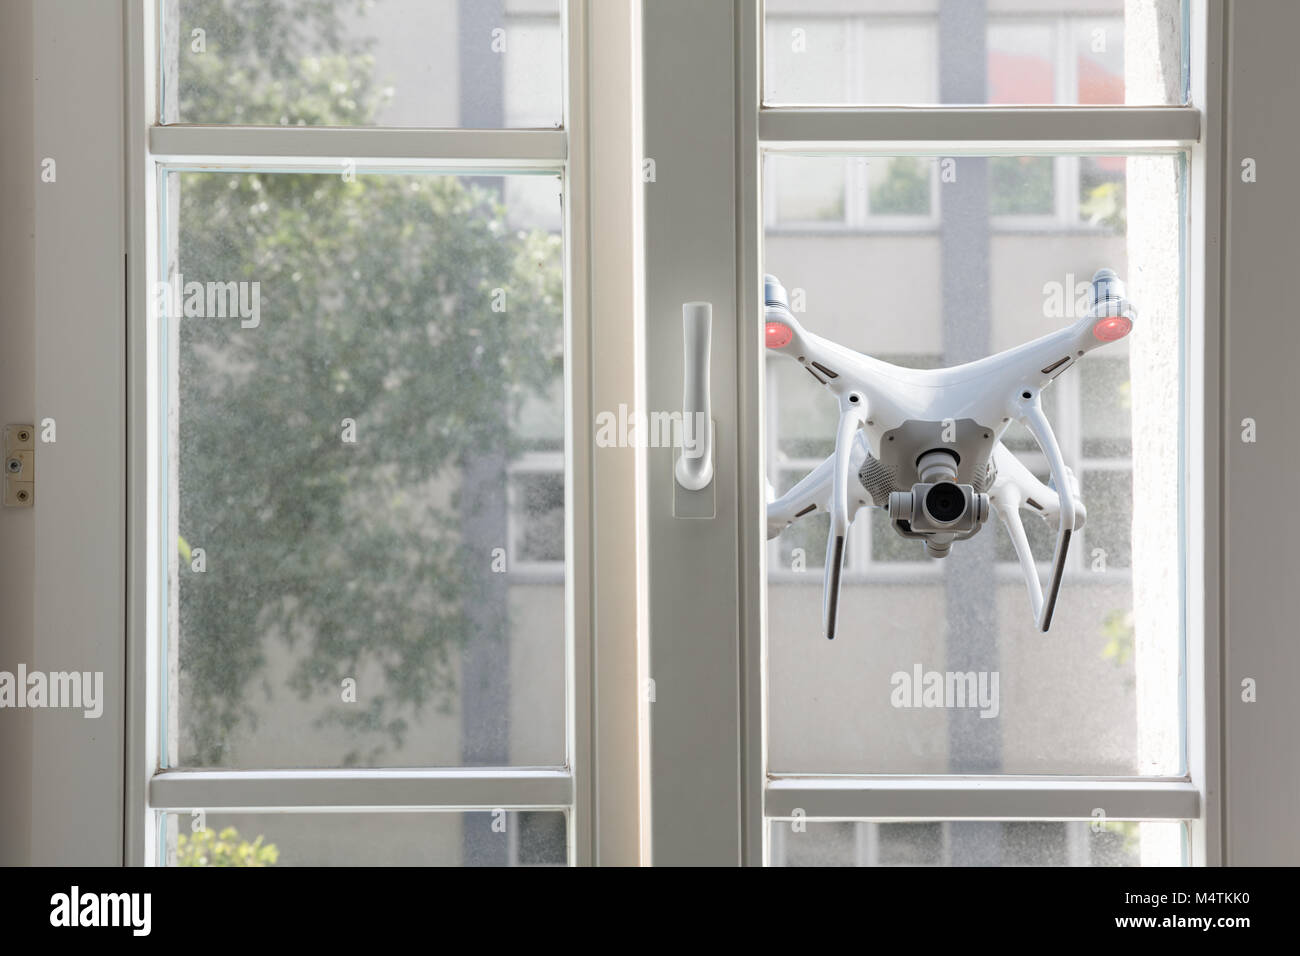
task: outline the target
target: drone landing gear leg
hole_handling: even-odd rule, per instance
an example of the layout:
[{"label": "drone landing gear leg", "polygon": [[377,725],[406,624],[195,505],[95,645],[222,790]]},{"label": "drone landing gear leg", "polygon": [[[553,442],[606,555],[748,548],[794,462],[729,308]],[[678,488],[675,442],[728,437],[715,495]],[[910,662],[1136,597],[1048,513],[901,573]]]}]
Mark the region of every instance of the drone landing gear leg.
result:
[{"label": "drone landing gear leg", "polygon": [[833,639],[836,633],[843,563],[849,523],[849,484],[853,444],[858,430],[866,418],[866,398],[858,392],[850,392],[841,397],[841,409],[835,447],[832,492],[830,507],[830,524],[825,565],[823,619],[823,628],[826,639]]},{"label": "drone landing gear leg", "polygon": [[1043,602],[1043,594],[1037,570],[1020,514],[1021,496],[1019,489],[1009,486],[994,505],[1010,537],[1025,580],[1035,621],[1040,621]]},{"label": "drone landing gear leg", "polygon": [[1060,502],[1060,522],[1050,583],[1038,617],[1038,629],[1044,633],[1049,630],[1063,576],[1071,535],[1076,526],[1076,510],[1069,473],[1049,421],[1036,396],[1022,405],[1022,419],[1045,455]]}]

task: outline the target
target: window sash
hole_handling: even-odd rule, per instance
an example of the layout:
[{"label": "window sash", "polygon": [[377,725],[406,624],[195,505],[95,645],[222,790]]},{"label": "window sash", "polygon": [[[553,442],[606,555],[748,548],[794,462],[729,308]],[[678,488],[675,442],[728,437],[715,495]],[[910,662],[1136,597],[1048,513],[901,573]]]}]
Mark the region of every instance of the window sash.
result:
[{"label": "window sash", "polygon": [[[1191,820],[1192,863],[1213,865],[1221,859],[1216,752],[1217,611],[1217,559],[1205,551],[1203,527],[1215,520],[1218,483],[1206,448],[1213,448],[1218,427],[1207,395],[1221,387],[1209,347],[1217,338],[1217,268],[1206,254],[1205,241],[1218,233],[1217,132],[1201,115],[1218,107],[1221,90],[1207,68],[1221,41],[1224,15],[1221,0],[1193,0],[1189,28],[1191,105],[1168,107],[1087,106],[1033,107],[812,108],[768,107],[763,104],[763,0],[739,0],[736,32],[738,169],[750,215],[740,214],[739,269],[744,307],[758,315],[762,273],[762,150],[775,149],[933,150],[938,146],[981,154],[1082,151],[1104,152],[1178,148],[1190,153],[1188,192],[1191,229],[1186,281],[1189,324],[1185,358],[1184,482],[1189,485],[1182,508],[1187,553],[1184,589],[1185,719],[1186,776],[1175,780],[1074,778],[842,776],[783,778],[766,773],[765,710],[766,621],[764,608],[769,552],[759,530],[765,501],[761,486],[743,489],[741,534],[743,670],[739,704],[745,719],[739,743],[742,755],[743,857],[747,862],[767,861],[768,821],[801,807],[810,816],[877,817],[887,808],[899,819],[929,820],[990,815],[1003,819],[1031,812],[1034,818],[1089,819],[1093,807],[1104,807],[1108,817]],[[740,324],[741,366],[749,355],[759,355],[748,379],[758,399],[754,426],[743,430],[739,468],[767,480],[765,431],[775,425],[772,409],[764,409],[763,347],[756,327]]]},{"label": "window sash", "polygon": [[[200,808],[258,810],[408,808],[434,811],[476,809],[563,810],[569,818],[569,863],[591,862],[596,854],[591,794],[591,694],[588,664],[592,638],[591,621],[583,609],[591,603],[590,516],[574,506],[592,500],[586,423],[591,420],[583,349],[575,344],[591,336],[587,296],[588,204],[574,191],[586,188],[585,149],[585,77],[589,9],[586,0],[562,4],[563,124],[561,129],[437,129],[269,127],[162,125],[159,113],[159,10],[153,0],[130,0],[126,29],[130,357],[128,380],[130,418],[128,556],[128,674],[126,862],[136,865],[161,861],[157,816],[164,811]],[[554,769],[481,768],[278,770],[159,770],[165,762],[160,746],[166,663],[160,657],[167,620],[166,599],[166,463],[159,449],[166,427],[157,332],[146,324],[148,290],[161,256],[157,215],[161,172],[192,167],[320,170],[347,159],[360,171],[550,168],[562,171],[564,195],[566,368],[565,373],[565,450],[545,457],[566,471],[566,767]],[[547,580],[557,573],[549,563],[543,569]]]}]

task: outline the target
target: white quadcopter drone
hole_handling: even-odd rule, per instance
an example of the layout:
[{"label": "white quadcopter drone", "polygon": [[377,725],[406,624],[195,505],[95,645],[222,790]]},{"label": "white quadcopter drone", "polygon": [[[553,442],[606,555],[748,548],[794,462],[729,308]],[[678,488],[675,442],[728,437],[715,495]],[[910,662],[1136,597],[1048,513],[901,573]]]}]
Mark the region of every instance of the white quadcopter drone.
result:
[{"label": "white quadcopter drone", "polygon": [[[1084,317],[1067,327],[1001,353],[951,368],[921,370],[892,365],[839,345],[804,329],[790,311],[786,291],[774,276],[765,276],[765,346],[800,363],[838,400],[840,411],[834,453],[783,495],[767,504],[768,538],[774,538],[797,519],[820,509],[830,512],[824,583],[823,625],[826,638],[835,638],[846,531],[862,507],[886,509],[897,534],[922,540],[930,558],[946,558],[953,542],[972,538],[995,509],[1011,537],[1026,582],[1036,623],[1042,633],[1050,628],[1072,532],[1082,527],[1086,516],[1077,480],[1065,463],[1050,423],[1040,405],[1041,390],[1091,350],[1128,335],[1136,314],[1115,271],[1103,268],[1092,277],[1093,305]],[[1046,600],[1020,515],[1022,506],[1059,525]],[[1013,420],[1024,424],[1041,447],[1050,469],[1050,485],[1043,484],[1000,441]]]}]

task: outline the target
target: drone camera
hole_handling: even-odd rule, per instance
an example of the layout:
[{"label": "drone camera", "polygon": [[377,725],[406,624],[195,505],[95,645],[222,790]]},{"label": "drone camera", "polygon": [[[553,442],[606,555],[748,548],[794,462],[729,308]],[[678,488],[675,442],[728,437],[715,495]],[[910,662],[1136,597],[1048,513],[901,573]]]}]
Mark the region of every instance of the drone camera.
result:
[{"label": "drone camera", "polygon": [[937,524],[949,525],[960,519],[967,509],[968,503],[966,496],[958,485],[946,481],[932,485],[925,495],[923,507],[927,515]]},{"label": "drone camera", "polygon": [[914,535],[945,534],[973,534],[987,520],[990,510],[988,495],[974,491],[973,485],[944,481],[933,483],[915,483],[908,492],[891,492],[889,499],[889,512],[891,520],[907,522]]},{"label": "drone camera", "polygon": [[[922,480],[914,484],[910,492],[891,492],[889,499],[890,519],[907,522],[913,535],[955,534],[972,535],[986,521],[989,514],[988,494],[976,492],[972,485],[956,482],[958,458],[951,450],[937,450],[926,452],[917,461],[917,471]],[[946,547],[940,550],[947,553]]]}]

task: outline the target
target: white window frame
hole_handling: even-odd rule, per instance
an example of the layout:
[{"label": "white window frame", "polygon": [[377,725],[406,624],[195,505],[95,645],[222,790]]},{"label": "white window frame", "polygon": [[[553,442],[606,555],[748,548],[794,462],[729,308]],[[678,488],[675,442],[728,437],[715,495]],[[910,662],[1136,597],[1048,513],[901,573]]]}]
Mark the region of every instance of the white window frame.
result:
[{"label": "white window frame", "polygon": [[[1207,556],[1197,545],[1192,515],[1209,516],[1207,499],[1199,499],[1184,514],[1188,535],[1186,654],[1188,659],[1186,725],[1188,773],[1180,777],[1120,779],[1018,775],[925,777],[884,775],[776,776],[754,771],[766,767],[765,742],[760,728],[748,728],[749,775],[742,781],[752,807],[762,807],[761,821],[747,820],[745,845],[750,861],[767,860],[770,849],[768,821],[802,813],[807,820],[830,819],[935,821],[952,819],[1087,820],[1096,807],[1104,807],[1109,820],[1189,820],[1193,864],[1218,863],[1221,852],[1217,821],[1217,749],[1211,743],[1218,730],[1205,721],[1205,703],[1217,686],[1216,625],[1200,586]],[[747,38],[762,36],[762,3],[741,3],[737,54],[740,110],[758,112],[757,129],[741,147],[741,163],[751,176],[746,188],[758,189],[759,152],[765,145],[804,148],[860,144],[869,149],[932,147],[944,152],[959,147],[1043,150],[1092,148],[1099,152],[1156,146],[1184,148],[1191,153],[1191,219],[1196,226],[1186,270],[1189,287],[1203,289],[1209,281],[1203,243],[1206,218],[1217,214],[1217,207],[1206,203],[1206,154],[1218,147],[1200,113],[1206,106],[1205,50],[1222,12],[1196,1],[1192,17],[1192,105],[1185,107],[935,108],[923,110],[847,109],[840,110],[760,109],[761,51],[748,49]],[[752,625],[744,640],[756,647],[743,678],[747,709],[766,714],[763,672],[757,662],[767,658],[762,609],[743,609]],[[1189,486],[1213,468],[1205,453],[1213,429],[1202,429],[1192,402],[1185,408]],[[1188,393],[1200,393],[1206,324],[1215,318],[1198,309],[1194,293],[1188,328]],[[742,288],[749,290],[751,314],[758,314],[757,289],[761,288],[761,236],[755,228],[740,238]],[[762,354],[756,324],[742,326],[742,355]],[[760,455],[742,456],[742,466],[766,474]],[[756,529],[762,504],[750,501],[746,513]],[[753,593],[761,594],[762,566],[751,572],[760,577]]]},{"label": "white window frame", "polygon": [[[564,120],[558,129],[490,129],[298,128],[160,125],[159,4],[154,0],[126,0],[126,72],[128,392],[127,671],[125,862],[138,865],[162,863],[161,810],[388,811],[562,810],[567,814],[568,863],[636,863],[642,859],[645,752],[640,693],[646,669],[639,635],[645,624],[637,587],[644,565],[634,458],[593,456],[592,408],[637,405],[636,332],[639,327],[639,168],[639,131],[626,107],[639,97],[639,3],[568,0],[562,6]],[[166,470],[159,451],[165,422],[157,333],[147,320],[147,294],[158,271],[157,183],[168,163],[338,169],[342,156],[373,169],[524,167],[559,169],[564,177],[566,408],[566,609],[566,767],[554,770],[521,768],[345,769],[271,771],[162,769],[159,739],[162,693],[166,516],[159,511]],[[633,321],[592,323],[602,309]],[[621,799],[596,803],[597,790],[618,793]],[[593,121],[603,126],[599,143],[588,135]],[[599,346],[602,364],[591,363]]]},{"label": "white window frame", "polygon": [[[650,463],[650,589],[652,674],[659,692],[652,725],[653,854],[656,863],[765,864],[768,821],[804,813],[804,819],[907,820],[1092,820],[1094,808],[1103,807],[1109,820],[1190,820],[1191,864],[1218,864],[1222,858],[1219,737],[1220,555],[1204,545],[1219,520],[1218,440],[1218,264],[1210,245],[1219,239],[1220,130],[1203,116],[1220,117],[1221,83],[1206,62],[1223,43],[1221,0],[1191,0],[1191,105],[1166,107],[766,108],[761,104],[763,0],[736,0],[727,13],[693,14],[691,38],[674,31],[687,0],[664,0],[646,8],[647,51],[674,37],[676,63],[709,59],[730,43],[734,85],[728,99],[687,94],[719,79],[712,64],[681,78],[647,64],[646,151],[658,160],[661,182],[647,187],[647,337],[649,355],[665,370],[649,399],[670,408],[679,400],[680,380],[670,370],[681,361],[681,302],[706,298],[715,302],[715,358],[713,414],[718,423],[717,512],[709,536],[693,521],[674,520],[665,462]],[[1184,455],[1186,774],[1168,779],[1017,775],[901,775],[769,776],[766,770],[766,579],[765,352],[761,321],[763,223],[762,152],[765,146],[809,152],[1029,154],[1034,152],[1184,150],[1191,156],[1188,190],[1191,227],[1188,250]],[[729,124],[735,166],[705,157],[696,144],[719,141],[719,126]],[[694,159],[690,182],[667,178],[664,171]],[[680,590],[691,580],[710,597],[682,603]],[[715,201],[719,193],[736,198],[730,206]],[[724,593],[734,579],[735,602]]]}]

